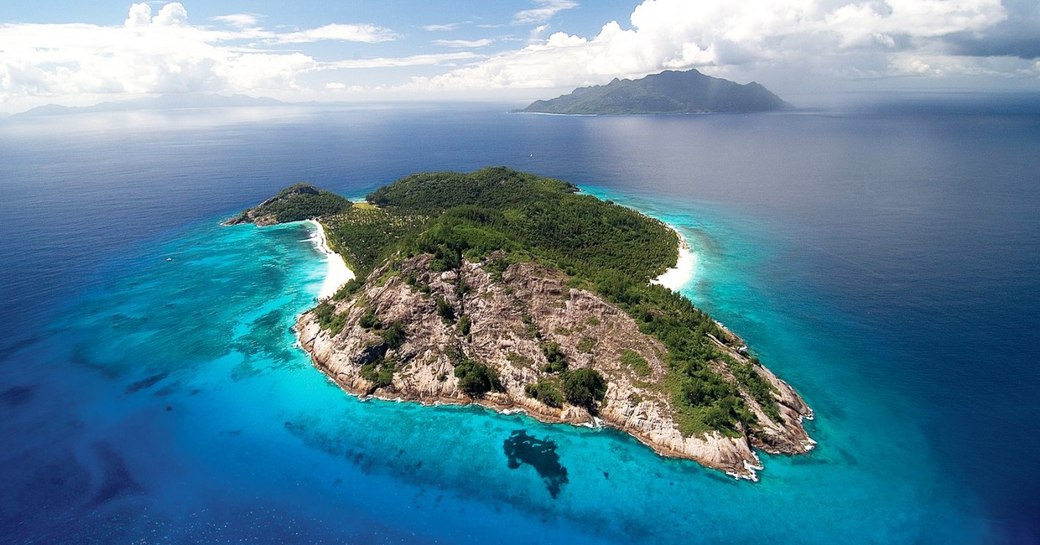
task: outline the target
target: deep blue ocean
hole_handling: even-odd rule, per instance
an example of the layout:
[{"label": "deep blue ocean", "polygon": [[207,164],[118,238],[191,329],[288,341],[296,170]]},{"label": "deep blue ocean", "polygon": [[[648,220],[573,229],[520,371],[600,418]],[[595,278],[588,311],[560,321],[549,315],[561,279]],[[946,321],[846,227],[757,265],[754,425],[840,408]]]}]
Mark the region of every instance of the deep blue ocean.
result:
[{"label": "deep blue ocean", "polygon": [[[0,119],[0,543],[288,543],[605,544],[609,543],[964,544],[1040,543],[1040,109],[969,108],[904,108],[755,115],[576,117],[511,114],[508,106],[287,107]],[[680,228],[699,257],[695,277],[682,292],[746,339],[765,364],[801,392],[818,416],[807,428],[820,445],[807,457],[764,456],[760,483],[738,481],[690,462],[664,459],[618,432],[558,425],[477,409],[356,400],[331,385],[293,344],[293,318],[314,303],[326,267],[305,225],[219,227],[219,221],[301,179],[354,198],[411,172],[501,165],[573,181],[588,192],[640,209]],[[569,478],[555,499],[531,465],[510,469],[502,447],[515,429],[553,443]]]}]

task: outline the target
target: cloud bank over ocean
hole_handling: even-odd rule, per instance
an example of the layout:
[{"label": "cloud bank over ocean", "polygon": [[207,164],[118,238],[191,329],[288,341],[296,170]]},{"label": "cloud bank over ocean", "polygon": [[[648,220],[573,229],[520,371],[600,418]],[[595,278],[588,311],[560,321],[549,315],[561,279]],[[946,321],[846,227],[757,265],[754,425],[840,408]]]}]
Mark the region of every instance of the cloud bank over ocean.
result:
[{"label": "cloud bank over ocean", "polygon": [[598,31],[573,30],[575,15],[591,8],[570,0],[540,0],[520,3],[497,15],[502,21],[475,21],[470,12],[478,8],[460,3],[451,23],[406,24],[392,8],[361,15],[373,20],[344,20],[342,14],[315,10],[317,23],[307,27],[284,24],[268,15],[242,12],[233,0],[226,1],[228,13],[195,19],[186,3],[132,4],[127,13],[100,16],[111,23],[0,21],[0,110],[12,112],[47,103],[82,105],[152,94],[183,93],[242,93],[288,100],[431,99],[530,99],[577,86],[605,83],[616,77],[638,77],[668,69],[697,68],[713,76],[766,83],[782,94],[918,88],[985,90],[1036,90],[1040,69],[1040,4],[1015,0],[888,0],[877,2],[802,0],[731,2],[724,1],[644,0],[617,20],[585,20]]}]

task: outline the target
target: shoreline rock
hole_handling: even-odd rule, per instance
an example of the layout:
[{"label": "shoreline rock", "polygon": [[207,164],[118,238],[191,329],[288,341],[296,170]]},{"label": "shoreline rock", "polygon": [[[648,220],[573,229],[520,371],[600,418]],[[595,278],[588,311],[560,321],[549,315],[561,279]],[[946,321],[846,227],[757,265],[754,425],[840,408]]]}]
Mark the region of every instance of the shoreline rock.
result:
[{"label": "shoreline rock", "polygon": [[[397,271],[388,263],[368,276],[382,281],[370,281],[350,297],[329,303],[346,318],[342,329],[334,334],[321,327],[315,308],[302,314],[294,326],[300,346],[309,354],[314,365],[349,394],[432,404],[479,405],[498,412],[521,411],[542,422],[611,427],[630,435],[663,456],[689,459],[739,478],[755,480],[762,464],[754,449],[772,453],[797,454],[808,452],[815,444],[803,428],[802,419],[812,417],[812,411],[790,386],[731,346],[740,343],[715,341],[728,356],[747,364],[772,385],[782,421],[772,421],[750,394],[741,394],[760,422],[758,429],[734,438],[715,431],[684,437],[673,418],[671,400],[656,384],[666,371],[666,348],[657,340],[640,332],[633,318],[591,292],[566,286],[566,278],[558,271],[531,263],[511,264],[497,281],[480,263],[465,262],[459,271],[433,272],[428,254],[401,261]],[[546,375],[540,368],[546,361],[540,347],[543,341],[557,342],[573,368],[592,367],[608,378],[606,397],[595,414],[574,405],[553,408],[525,394],[524,387]],[[454,374],[453,351],[490,365],[497,373],[503,389],[473,399],[462,392]],[[402,323],[409,335],[397,349],[386,348],[374,331],[362,325],[362,317],[370,312],[381,321]],[[362,376],[364,366],[385,358],[397,362],[390,383],[382,388]],[[463,336],[456,325],[437,315],[437,297],[455,308],[463,307],[472,320],[472,330]],[[637,352],[647,363],[649,375],[643,376],[620,361],[625,350]],[[585,338],[595,339],[595,347],[586,352],[581,345]],[[456,294],[460,273],[468,293]],[[720,369],[731,381],[736,379],[726,370]],[[426,294],[414,286],[425,286]]]}]

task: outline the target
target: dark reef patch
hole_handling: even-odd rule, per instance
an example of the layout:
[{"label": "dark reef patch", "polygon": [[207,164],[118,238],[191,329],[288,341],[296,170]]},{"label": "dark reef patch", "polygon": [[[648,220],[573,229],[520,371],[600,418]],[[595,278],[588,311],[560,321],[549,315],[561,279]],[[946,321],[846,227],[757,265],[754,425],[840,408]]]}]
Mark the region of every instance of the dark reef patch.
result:
[{"label": "dark reef patch", "polygon": [[133,479],[123,459],[114,448],[107,444],[101,443],[95,447],[102,466],[102,480],[95,493],[89,505],[95,507],[125,496],[135,495],[144,493],[144,488]]},{"label": "dark reef patch", "polygon": [[130,384],[124,391],[129,394],[137,392],[141,390],[149,388],[167,377],[168,373],[164,372],[150,376]]},{"label": "dark reef patch", "polygon": [[0,393],[0,400],[3,404],[11,407],[15,407],[23,405],[31,401],[35,393],[36,386],[13,386]]},{"label": "dark reef patch", "polygon": [[[236,381],[260,375],[264,371],[251,367],[250,360],[255,356],[263,356],[278,363],[279,367],[290,365],[294,360],[295,352],[284,343],[283,333],[290,325],[283,323],[284,317],[280,309],[268,313],[250,322],[248,332],[233,343],[232,348],[245,356],[245,361],[234,370],[232,379]],[[265,368],[270,365],[265,363]]]},{"label": "dark reef patch", "polygon": [[31,337],[19,340],[9,345],[0,348],[0,363],[4,363],[15,354],[44,339],[45,335],[35,335]]},{"label": "dark reef patch", "polygon": [[157,397],[165,397],[180,391],[181,386],[181,382],[173,382],[155,391],[153,395]]},{"label": "dark reef patch", "polygon": [[555,442],[536,438],[527,434],[525,430],[515,430],[503,443],[504,452],[508,459],[508,468],[517,469],[522,464],[529,464],[534,468],[542,479],[552,497],[557,498],[563,485],[568,483],[567,469],[559,463],[559,456],[556,451],[557,446]]}]

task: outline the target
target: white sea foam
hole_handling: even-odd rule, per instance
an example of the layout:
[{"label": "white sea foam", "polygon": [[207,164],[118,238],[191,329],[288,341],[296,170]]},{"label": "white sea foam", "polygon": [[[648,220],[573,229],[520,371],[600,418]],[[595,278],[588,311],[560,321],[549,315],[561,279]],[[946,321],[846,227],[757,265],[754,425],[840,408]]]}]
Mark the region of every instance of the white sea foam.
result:
[{"label": "white sea foam", "polygon": [[355,277],[354,272],[349,269],[341,256],[330,248],[323,226],[317,220],[305,220],[315,227],[311,240],[319,250],[326,255],[327,264],[326,273],[319,295],[319,300],[333,295],[343,284]]}]

